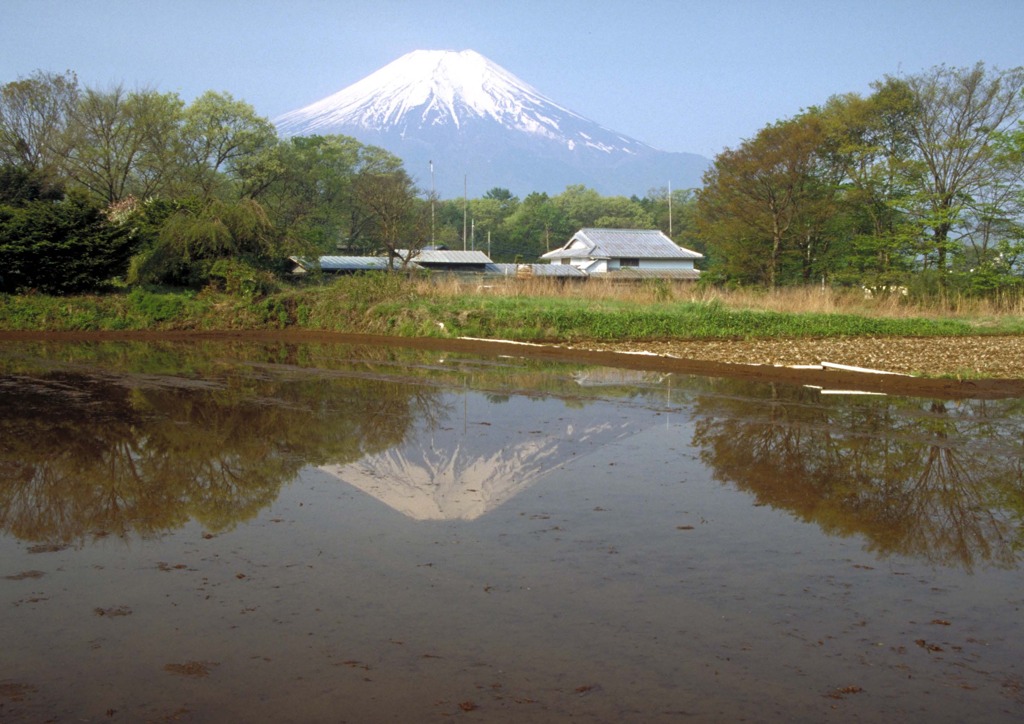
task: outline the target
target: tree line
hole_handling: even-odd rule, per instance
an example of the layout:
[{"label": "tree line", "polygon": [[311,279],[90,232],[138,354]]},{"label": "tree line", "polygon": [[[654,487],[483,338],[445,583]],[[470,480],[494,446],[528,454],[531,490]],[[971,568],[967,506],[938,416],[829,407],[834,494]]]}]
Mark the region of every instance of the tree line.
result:
[{"label": "tree line", "polygon": [[177,94],[117,86],[106,90],[80,87],[74,73],[38,72],[0,87],[0,247],[4,261],[0,289],[71,293],[109,287],[113,280],[130,285],[171,285],[197,288],[213,283],[234,291],[264,287],[287,269],[288,256],[330,254],[389,255],[400,268],[425,244],[486,250],[498,261],[533,261],[542,253],[563,243],[581,226],[623,226],[649,228],[663,223],[668,199],[662,191],[643,199],[606,198],[580,185],[557,195],[531,194],[521,202],[506,189],[494,188],[481,199],[440,200],[422,192],[394,154],[341,135],[279,138],[273,125],[247,104],[226,93],[208,92],[186,105]]},{"label": "tree line", "polygon": [[750,139],[716,157],[696,200],[694,235],[704,243],[713,279],[740,284],[775,286],[823,281],[879,287],[914,284],[930,286],[933,291],[954,285],[978,294],[1021,284],[1024,251],[1024,67],[1000,72],[979,64],[970,68],[937,67],[915,76],[887,76],[873,85],[870,95],[840,94],[791,118],[768,125]]},{"label": "tree line", "polygon": [[1024,242],[1024,68],[998,72],[980,64],[972,68],[939,67],[915,76],[884,77],[867,96],[848,93],[763,128],[752,138],[716,156],[699,190],[650,189],[643,197],[605,197],[584,186],[569,186],[561,194],[531,193],[521,200],[500,186],[475,199],[439,199],[421,191],[396,155],[341,135],[279,138],[273,125],[231,94],[210,91],[187,104],[176,94],[117,86],[104,90],[81,87],[74,73],[38,72],[0,87],[0,290],[69,293],[126,285],[220,286],[231,291],[259,290],[286,270],[289,255],[384,254],[402,268],[417,250],[429,244],[486,251],[494,260],[532,262],[584,227],[659,228],[683,245],[705,253],[705,283],[772,286],[821,283],[887,287],[915,283],[943,287],[954,284],[979,294],[1020,284]]},{"label": "tree line", "polygon": [[288,256],[320,253],[340,245],[386,252],[423,235],[426,203],[395,155],[344,136],[280,139],[270,121],[257,115],[251,106],[226,93],[208,92],[186,105],[175,93],[141,90],[80,88],[75,75],[39,72],[0,87],[0,250],[3,256],[3,289],[69,293],[101,288],[115,279],[128,284],[200,287],[214,282],[232,288],[264,284],[283,270]]}]

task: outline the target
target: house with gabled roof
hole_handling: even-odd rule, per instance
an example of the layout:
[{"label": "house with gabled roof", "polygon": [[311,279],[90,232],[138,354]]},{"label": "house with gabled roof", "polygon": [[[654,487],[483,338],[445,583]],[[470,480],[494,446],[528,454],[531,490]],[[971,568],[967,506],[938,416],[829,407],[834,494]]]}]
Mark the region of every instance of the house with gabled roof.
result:
[{"label": "house with gabled roof", "polygon": [[659,230],[613,229],[584,228],[577,231],[563,247],[544,254],[541,258],[552,264],[572,265],[586,272],[589,276],[622,279],[665,278],[685,280],[697,280],[700,274],[693,264],[704,255],[680,246]]}]

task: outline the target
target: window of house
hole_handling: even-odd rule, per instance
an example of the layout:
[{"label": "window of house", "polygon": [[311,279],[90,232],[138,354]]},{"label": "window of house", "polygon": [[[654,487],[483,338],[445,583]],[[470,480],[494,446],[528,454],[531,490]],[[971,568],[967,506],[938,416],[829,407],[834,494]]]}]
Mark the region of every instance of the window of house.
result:
[{"label": "window of house", "polygon": [[620,267],[639,267],[639,258],[621,258],[620,261]]},{"label": "window of house", "polygon": [[569,258],[562,258],[561,262],[563,265],[570,264],[571,262]]}]

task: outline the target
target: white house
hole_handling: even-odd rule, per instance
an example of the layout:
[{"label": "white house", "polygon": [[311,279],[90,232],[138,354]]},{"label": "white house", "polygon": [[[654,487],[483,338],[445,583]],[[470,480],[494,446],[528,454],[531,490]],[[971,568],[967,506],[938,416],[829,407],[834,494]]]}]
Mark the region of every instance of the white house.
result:
[{"label": "white house", "polygon": [[634,278],[655,277],[697,280],[700,273],[694,266],[694,261],[703,258],[701,254],[679,246],[659,230],[607,229],[585,228],[576,232],[566,245],[541,256],[552,264],[566,264],[574,266],[593,276],[609,275],[618,278]]}]

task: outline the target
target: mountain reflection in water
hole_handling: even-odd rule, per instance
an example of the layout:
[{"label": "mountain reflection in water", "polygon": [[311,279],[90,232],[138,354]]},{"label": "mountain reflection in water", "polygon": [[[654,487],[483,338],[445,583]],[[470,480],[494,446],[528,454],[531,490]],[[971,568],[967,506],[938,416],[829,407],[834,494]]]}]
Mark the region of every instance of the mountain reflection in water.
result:
[{"label": "mountain reflection in water", "polygon": [[[84,344],[10,343],[0,350],[0,529],[28,542],[80,545],[106,535],[152,537],[195,520],[212,532],[230,529],[268,507],[305,466],[319,467],[412,519],[477,519],[544,478],[564,462],[662,423],[666,414],[692,421],[692,444],[717,480],[748,492],[759,503],[788,511],[831,535],[860,535],[878,555],[914,556],[947,566],[1016,566],[1022,545],[1024,404],[1021,400],[948,402],[900,398],[821,396],[816,390],[734,381],[636,373],[524,360],[491,360],[402,349],[307,343],[104,343]],[[629,460],[623,460],[623,485],[630,484]],[[640,450],[639,455],[671,456],[674,452]]]}]

